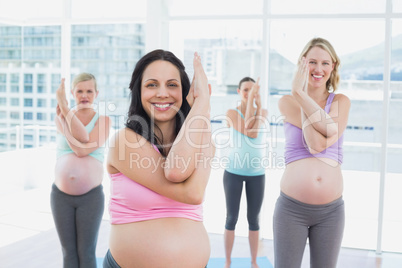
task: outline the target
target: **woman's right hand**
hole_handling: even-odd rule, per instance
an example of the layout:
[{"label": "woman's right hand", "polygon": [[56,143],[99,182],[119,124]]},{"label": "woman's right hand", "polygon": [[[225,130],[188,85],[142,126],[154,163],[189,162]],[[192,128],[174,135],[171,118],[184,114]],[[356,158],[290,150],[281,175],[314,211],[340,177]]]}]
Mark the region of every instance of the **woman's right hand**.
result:
[{"label": "woman's right hand", "polygon": [[250,100],[254,100],[254,101],[258,108],[259,103],[260,105],[261,99],[260,101],[260,96],[259,92],[260,88],[259,82],[260,78],[257,78],[257,80],[253,85],[250,91],[248,97],[249,95]]},{"label": "woman's right hand", "polygon": [[59,108],[62,113],[63,111],[63,109],[68,108],[68,102],[66,98],[65,90],[65,86],[64,81],[65,83],[65,78],[62,78],[61,81],[59,88],[56,91],[56,98],[58,105]]}]

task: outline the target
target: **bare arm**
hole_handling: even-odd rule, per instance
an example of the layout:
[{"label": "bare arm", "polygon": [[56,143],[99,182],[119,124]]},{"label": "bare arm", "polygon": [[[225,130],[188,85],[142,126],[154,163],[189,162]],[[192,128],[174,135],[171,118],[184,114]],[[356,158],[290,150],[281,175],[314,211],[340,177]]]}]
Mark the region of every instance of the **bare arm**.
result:
[{"label": "bare arm", "polygon": [[310,153],[315,154],[321,152],[335,143],[343,133],[346,128],[347,124],[350,107],[350,100],[346,96],[341,94],[337,94],[331,106],[331,109],[329,113],[334,122],[328,127],[337,129],[337,134],[329,137],[324,136],[321,132],[318,131],[310,121],[306,114],[302,109],[301,113],[303,125],[302,128],[304,137],[307,145],[309,149]]},{"label": "bare arm", "polygon": [[65,119],[61,116],[57,116],[55,119],[58,130],[65,136],[68,144],[75,154],[79,157],[83,157],[88,155],[100,147],[104,145],[109,136],[111,124],[110,118],[106,116],[100,116],[94,127],[92,131],[88,134],[89,138],[88,142],[84,143],[77,140],[73,136],[70,132],[68,125]]},{"label": "bare arm", "polygon": [[309,121],[307,123],[313,127],[321,134],[328,138],[338,135],[338,129],[333,118],[328,114],[308,95],[307,90],[309,73],[308,68],[308,64],[304,58],[303,61],[299,64],[298,69],[295,75],[292,86],[292,94],[298,103],[305,114]]},{"label": "bare arm", "polygon": [[59,87],[56,91],[56,97],[58,104],[57,109],[59,109],[65,120],[68,129],[72,136],[79,142],[87,143],[89,140],[89,136],[84,126],[80,120],[76,117],[73,110],[69,109],[68,104],[65,93],[65,87],[64,83],[66,79],[62,78],[61,83]]},{"label": "bare arm", "polygon": [[205,132],[211,132],[210,117],[210,95],[207,77],[206,76],[201,63],[201,59],[195,52],[194,61],[194,79],[189,94],[194,99],[188,100],[191,105],[191,110],[186,118],[182,127],[178,134],[166,159],[167,164],[164,169],[165,177],[172,182],[182,182],[192,175],[196,167],[196,155],[201,152],[202,148],[210,144],[203,144],[203,136]]},{"label": "bare arm", "polygon": [[[211,168],[210,163],[216,149],[212,145],[210,133],[204,133],[202,142],[211,145],[200,150],[195,165],[196,167],[193,173],[184,182],[176,183],[168,180],[165,176],[164,167],[164,159],[157,151],[153,149],[150,143],[141,136],[129,129],[121,129],[112,140],[113,146],[110,146],[108,158],[108,171],[120,172],[134,181],[162,195],[177,201],[189,204],[201,204],[207,184]],[[146,166],[141,165],[146,162]]]}]

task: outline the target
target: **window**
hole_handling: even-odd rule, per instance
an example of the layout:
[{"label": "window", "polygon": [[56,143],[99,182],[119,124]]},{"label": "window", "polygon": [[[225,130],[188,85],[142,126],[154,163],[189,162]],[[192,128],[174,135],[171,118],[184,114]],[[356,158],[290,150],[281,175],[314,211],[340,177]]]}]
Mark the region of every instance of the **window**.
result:
[{"label": "window", "polygon": [[37,99],[37,107],[46,107],[46,103],[47,103],[46,99]]},{"label": "window", "polygon": [[19,91],[19,86],[17,85],[11,85],[11,92],[14,93],[18,93]]},{"label": "window", "polygon": [[33,99],[29,99],[25,98],[24,101],[24,107],[32,107],[33,105]]},{"label": "window", "polygon": [[7,117],[7,113],[4,111],[0,111],[0,119],[6,119]]},{"label": "window", "polygon": [[19,98],[11,98],[11,106],[19,106]]},{"label": "window", "polygon": [[402,200],[402,196],[400,191],[402,183],[402,139],[401,132],[402,120],[401,116],[402,98],[402,71],[400,58],[401,52],[399,48],[402,40],[402,19],[396,20],[392,20],[392,31],[391,72],[389,108],[389,119],[387,151],[387,171],[385,179],[384,208],[383,249],[387,251],[398,252],[402,252],[402,245],[396,241],[402,239],[402,231],[399,229],[402,224],[402,214],[398,212],[397,204],[401,204]]},{"label": "window", "polygon": [[326,3],[324,5],[322,1],[318,0],[293,1],[291,0],[271,0],[271,12],[274,14],[328,14],[351,13],[380,13],[385,11],[385,0],[375,0],[355,1],[341,0],[324,2]]},{"label": "window", "polygon": [[33,141],[33,135],[25,134],[24,136],[24,140],[27,141]]},{"label": "window", "polygon": [[42,85],[37,85],[37,92],[40,93],[46,93],[46,87]]},{"label": "window", "polygon": [[44,121],[46,121],[46,113],[37,113],[37,120]]},{"label": "window", "polygon": [[31,74],[24,74],[24,83],[27,84],[31,84],[33,81],[33,75]]},{"label": "window", "polygon": [[7,98],[3,97],[0,97],[0,105],[6,105],[7,103]]},{"label": "window", "polygon": [[27,120],[32,120],[33,118],[33,113],[31,112],[24,112],[24,119]]},{"label": "window", "polygon": [[33,91],[32,85],[25,85],[24,88],[24,93],[32,93]]},{"label": "window", "polygon": [[10,78],[11,82],[12,83],[17,83],[18,85],[19,81],[19,74],[11,74],[11,80]]},{"label": "window", "polygon": [[20,113],[18,112],[10,112],[10,118],[13,119],[19,119],[20,117]]}]

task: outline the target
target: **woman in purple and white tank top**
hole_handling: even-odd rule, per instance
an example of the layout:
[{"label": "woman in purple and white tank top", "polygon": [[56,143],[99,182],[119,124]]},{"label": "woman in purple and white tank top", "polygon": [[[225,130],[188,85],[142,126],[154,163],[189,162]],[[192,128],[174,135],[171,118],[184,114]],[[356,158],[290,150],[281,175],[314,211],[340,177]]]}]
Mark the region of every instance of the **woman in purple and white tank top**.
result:
[{"label": "woman in purple and white tank top", "polygon": [[284,96],[279,100],[279,108],[281,113],[285,118],[284,126],[286,142],[285,147],[285,157],[286,167],[280,184],[281,192],[276,204],[274,215],[274,242],[275,268],[296,268],[300,267],[307,239],[309,239],[311,267],[336,267],[339,252],[343,234],[344,224],[344,205],[342,197],[343,187],[343,180],[341,170],[343,133],[346,128],[350,106],[350,100],[344,94],[334,94],[339,83],[339,70],[340,61],[333,47],[327,40],[320,38],[314,38],[304,48],[299,58],[298,68],[293,80],[292,89],[292,94]]}]

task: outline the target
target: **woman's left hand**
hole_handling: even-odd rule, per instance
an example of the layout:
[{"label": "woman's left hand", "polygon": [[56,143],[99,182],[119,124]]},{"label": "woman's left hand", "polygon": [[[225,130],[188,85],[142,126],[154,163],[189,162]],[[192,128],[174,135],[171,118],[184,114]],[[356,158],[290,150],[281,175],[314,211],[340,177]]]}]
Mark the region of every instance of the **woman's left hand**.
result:
[{"label": "woman's left hand", "polygon": [[[194,59],[194,74],[192,82],[190,87],[189,92],[186,98],[191,108],[196,98],[200,97],[200,94],[205,94],[204,89],[205,85],[208,81],[205,73],[201,64],[201,60],[200,56],[196,53],[195,52]],[[211,94],[211,85],[207,84],[209,94],[208,99]]]},{"label": "woman's left hand", "polygon": [[305,57],[304,59],[304,56],[300,62],[299,61],[298,68],[294,77],[292,85],[292,94],[296,94],[302,92],[307,93],[308,85],[309,73],[308,64]]}]

